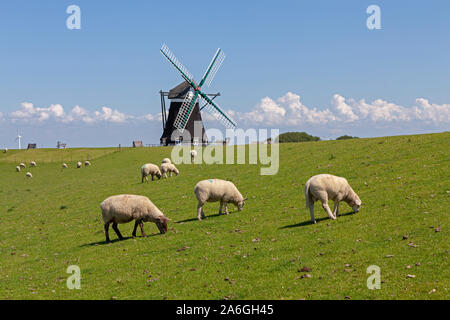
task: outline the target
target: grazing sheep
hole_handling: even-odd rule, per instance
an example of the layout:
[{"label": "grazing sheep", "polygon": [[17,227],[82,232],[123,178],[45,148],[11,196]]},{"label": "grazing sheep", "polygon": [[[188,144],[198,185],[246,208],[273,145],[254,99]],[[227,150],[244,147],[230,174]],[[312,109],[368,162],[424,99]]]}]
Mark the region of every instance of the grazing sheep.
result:
[{"label": "grazing sheep", "polygon": [[82,163],[81,162],[77,162],[77,168],[81,168],[82,167]]},{"label": "grazing sheep", "polygon": [[191,150],[190,153],[191,157],[191,161],[192,163],[197,155],[197,151],[195,150]]},{"label": "grazing sheep", "polygon": [[63,169],[68,168],[67,164],[65,163],[63,163],[62,166]]},{"label": "grazing sheep", "polygon": [[198,182],[194,189],[194,191],[198,201],[197,215],[198,221],[205,217],[203,209],[203,205],[207,202],[215,202],[220,201],[219,214],[220,216],[222,213],[222,207],[225,206],[225,212],[228,216],[229,212],[228,211],[227,204],[230,202],[237,206],[237,207],[240,212],[244,206],[246,198],[244,199],[240,192],[232,182],[218,179],[211,179]]},{"label": "grazing sheep", "polygon": [[20,163],[19,166],[22,168],[26,168],[26,165],[24,163]]},{"label": "grazing sheep", "polygon": [[27,178],[33,178],[32,174],[29,172],[27,172],[26,175]]},{"label": "grazing sheep", "polygon": [[9,152],[8,151],[8,148],[4,148],[3,151],[5,153]]},{"label": "grazing sheep", "polygon": [[89,166],[91,166],[91,163],[89,161],[85,161],[85,163],[84,163],[86,167]]},{"label": "grazing sheep", "polygon": [[142,183],[144,183],[144,178],[148,184],[148,181],[149,183],[148,176],[151,175],[152,179],[153,182],[154,180],[154,176],[157,176],[160,180],[162,176],[160,169],[156,165],[152,164],[148,163],[150,164],[144,164],[141,168]]},{"label": "grazing sheep", "polygon": [[171,160],[168,158],[164,158],[162,161],[162,163],[171,163]]},{"label": "grazing sheep", "polygon": [[[310,211],[311,222],[316,223],[314,216],[314,202],[320,199],[323,208],[331,219],[335,220],[338,214],[339,201],[346,201],[352,208],[354,212],[360,211],[361,201],[358,196],[350,186],[345,178],[327,174],[320,174],[310,178],[305,185],[305,192],[306,206]],[[328,204],[328,200],[333,200],[334,204],[333,212],[332,213]]]},{"label": "grazing sheep", "polygon": [[135,219],[135,224],[132,236],[135,237],[138,224],[141,230],[142,236],[146,237],[143,227],[143,222],[154,222],[162,235],[167,232],[167,225],[169,220],[146,196],[132,195],[128,195],[120,195],[112,196],[103,201],[100,206],[102,211],[102,216],[104,223],[104,227],[107,244],[110,242],[109,235],[109,226],[112,222],[112,227],[121,241],[123,238],[117,226],[119,224],[127,223]]},{"label": "grazing sheep", "polygon": [[37,165],[35,161],[31,161],[33,162],[30,162],[30,167],[36,167]]},{"label": "grazing sheep", "polygon": [[175,166],[174,164],[170,163],[163,163],[161,166],[161,173],[166,177],[164,178],[168,178],[167,173],[171,174],[170,175],[170,177],[172,177],[172,173],[175,173],[176,176],[180,175],[178,170]]},{"label": "grazing sheep", "polygon": [[21,171],[21,167],[19,166],[16,167],[16,172],[20,172]]}]

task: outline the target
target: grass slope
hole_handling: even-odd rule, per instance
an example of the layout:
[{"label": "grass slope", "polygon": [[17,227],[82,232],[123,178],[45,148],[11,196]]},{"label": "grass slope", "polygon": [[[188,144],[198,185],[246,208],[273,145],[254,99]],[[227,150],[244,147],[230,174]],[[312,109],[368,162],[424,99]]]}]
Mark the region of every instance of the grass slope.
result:
[{"label": "grass slope", "polygon": [[[170,156],[171,148],[112,149],[11,151],[0,155],[0,299],[302,299],[448,299],[450,245],[448,240],[449,218],[449,132],[441,134],[287,144],[280,145],[280,170],[276,176],[259,176],[259,165],[180,165],[180,176],[147,184],[140,184],[139,168],[145,162],[159,163],[162,158]],[[99,203],[108,196],[123,193],[147,195],[171,220],[168,234],[158,235],[155,224],[144,224],[149,238],[129,239],[134,223],[118,226],[127,240],[118,242],[114,231],[110,231],[112,244],[105,245]],[[346,177],[365,204],[358,214],[349,214],[350,209],[345,203],[341,207],[341,216],[335,221],[329,220],[320,205],[316,206],[317,225],[309,224],[309,212],[304,207],[303,185],[310,176],[325,172]],[[217,216],[218,203],[205,205],[206,221],[196,221],[196,200],[192,190],[197,181],[208,178],[232,179],[243,194],[249,198],[243,211],[238,213],[232,205],[230,216]],[[382,290],[368,290],[366,267],[377,264],[381,269]],[[66,286],[68,265],[78,265],[81,269],[81,290],[69,290]],[[38,161],[38,167],[29,169],[35,178],[29,180],[21,173],[15,173],[16,162],[32,160]],[[74,162],[89,157],[94,165],[88,168],[74,169]],[[310,278],[301,278],[303,266],[311,267]],[[60,167],[62,154],[70,168],[63,171]]]}]

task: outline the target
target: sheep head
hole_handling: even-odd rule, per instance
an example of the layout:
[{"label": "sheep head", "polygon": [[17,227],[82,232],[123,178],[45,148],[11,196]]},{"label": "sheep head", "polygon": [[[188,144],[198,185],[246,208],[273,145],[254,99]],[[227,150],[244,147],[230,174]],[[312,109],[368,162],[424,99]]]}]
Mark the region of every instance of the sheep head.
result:
[{"label": "sheep head", "polygon": [[161,234],[165,234],[167,232],[168,226],[168,221],[170,221],[170,219],[164,216],[160,216],[156,222],[155,222]]}]

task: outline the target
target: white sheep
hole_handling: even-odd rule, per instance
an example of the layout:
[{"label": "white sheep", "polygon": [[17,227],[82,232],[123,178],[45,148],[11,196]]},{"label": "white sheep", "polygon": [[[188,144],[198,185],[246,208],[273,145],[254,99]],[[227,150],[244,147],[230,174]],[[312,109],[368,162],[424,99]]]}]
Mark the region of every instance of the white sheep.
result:
[{"label": "white sheep", "polygon": [[112,222],[112,227],[121,241],[123,238],[117,226],[119,224],[128,223],[135,219],[135,224],[132,236],[135,237],[138,224],[141,229],[142,236],[146,237],[143,227],[143,222],[154,222],[162,235],[167,232],[167,225],[169,220],[146,196],[132,195],[125,195],[120,195],[112,196],[103,201],[100,206],[102,211],[102,216],[104,223],[104,227],[107,244],[110,242],[109,235],[109,226]]},{"label": "white sheep", "polygon": [[24,163],[20,163],[19,166],[22,168],[26,168],[26,165]]},{"label": "white sheep", "polygon": [[[354,212],[360,211],[361,201],[358,196],[350,186],[348,182],[345,178],[327,174],[320,174],[310,178],[305,185],[305,192],[306,206],[310,211],[311,222],[316,223],[314,216],[314,202],[320,199],[323,208],[331,219],[335,220],[338,215],[339,205],[339,201],[345,201],[351,206]],[[328,200],[332,200],[334,203],[334,208],[332,213],[328,204]]]},{"label": "white sheep", "polygon": [[171,163],[171,160],[168,158],[164,158],[162,161],[162,163]]},{"label": "white sheep", "polygon": [[8,148],[4,148],[3,151],[5,153],[9,152],[8,151]]},{"label": "white sheep", "polygon": [[82,163],[81,162],[77,162],[77,168],[81,168],[82,167]]},{"label": "white sheep", "polygon": [[246,200],[232,182],[219,179],[211,179],[198,182],[194,189],[194,192],[198,200],[197,215],[198,220],[202,220],[205,216],[203,209],[203,205],[207,202],[215,202],[220,201],[219,214],[220,216],[222,213],[222,207],[225,206],[225,212],[227,215],[229,214],[227,204],[230,202],[237,206],[237,207],[240,212],[243,208]]},{"label": "white sheep", "polygon": [[86,168],[88,166],[92,166],[91,165],[90,161],[88,161],[86,160],[84,164],[85,164]]},{"label": "white sheep", "polygon": [[30,167],[36,167],[37,165],[38,164],[34,161],[31,161],[30,163]]},{"label": "white sheep", "polygon": [[175,174],[177,177],[179,175],[179,171],[175,166],[174,164],[170,163],[165,163],[161,164],[161,174],[165,176],[165,178],[168,178],[167,172],[168,173],[170,174],[170,177],[172,177],[172,173],[176,173]]},{"label": "white sheep", "polygon": [[191,150],[190,153],[191,157],[191,161],[192,163],[197,155],[197,151],[195,150]]},{"label": "white sheep", "polygon": [[141,168],[141,175],[142,179],[141,181],[143,184],[145,179],[147,183],[148,181],[149,183],[148,176],[151,175],[153,182],[155,176],[159,178],[157,179],[161,179],[162,175],[160,169],[155,165],[150,163],[148,164],[144,164]]},{"label": "white sheep", "polygon": [[63,163],[62,166],[63,169],[68,168],[67,164],[65,163]]},{"label": "white sheep", "polygon": [[21,167],[20,166],[16,166],[16,172],[20,172],[21,171]]},{"label": "white sheep", "polygon": [[27,178],[33,178],[32,174],[29,172],[27,172],[26,175]]}]

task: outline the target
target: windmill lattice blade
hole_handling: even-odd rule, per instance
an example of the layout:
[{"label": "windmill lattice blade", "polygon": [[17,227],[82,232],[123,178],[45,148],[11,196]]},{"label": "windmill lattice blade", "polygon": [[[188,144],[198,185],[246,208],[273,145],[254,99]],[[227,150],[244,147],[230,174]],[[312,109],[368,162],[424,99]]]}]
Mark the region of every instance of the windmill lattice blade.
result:
[{"label": "windmill lattice blade", "polygon": [[205,84],[209,87],[216,74],[223,62],[226,56],[223,51],[219,48],[217,51],[205,73],[201,85]]},{"label": "windmill lattice blade", "polygon": [[164,44],[161,48],[160,51],[164,56],[181,74],[183,78],[191,84],[193,83],[193,77],[189,71],[182,64],[175,56],[168,47]]},{"label": "windmill lattice blade", "polygon": [[197,92],[195,93],[191,91],[189,91],[186,95],[184,100],[180,108],[176,118],[174,122],[174,126],[182,132],[183,132],[190,117],[194,108],[198,98],[198,94]]},{"label": "windmill lattice blade", "polygon": [[209,103],[203,108],[206,110],[212,115],[227,128],[232,129],[236,128],[236,122],[229,116],[216,104],[211,100],[209,99],[205,99]]}]

